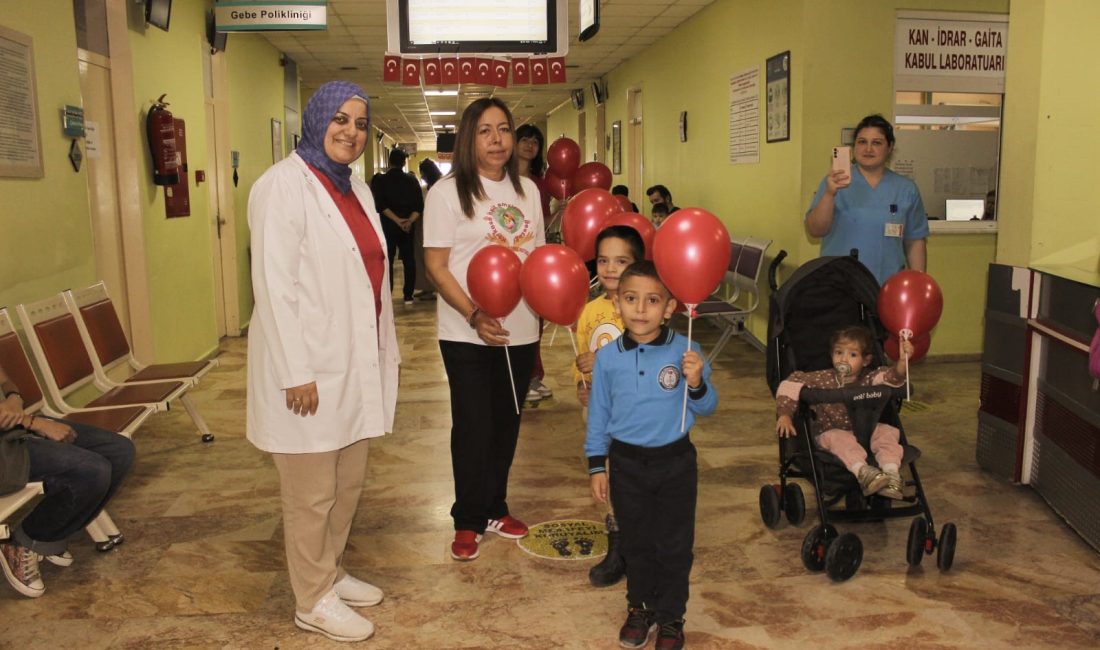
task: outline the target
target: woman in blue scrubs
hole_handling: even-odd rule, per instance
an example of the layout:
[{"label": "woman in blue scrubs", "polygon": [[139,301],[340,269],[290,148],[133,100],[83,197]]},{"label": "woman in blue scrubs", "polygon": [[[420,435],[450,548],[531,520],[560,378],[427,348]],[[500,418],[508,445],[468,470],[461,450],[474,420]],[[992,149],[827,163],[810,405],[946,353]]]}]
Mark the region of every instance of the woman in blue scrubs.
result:
[{"label": "woman in blue scrubs", "polygon": [[822,180],[804,221],[810,236],[822,238],[821,252],[823,256],[848,255],[852,249],[858,249],[858,258],[873,274],[881,285],[894,273],[906,267],[921,271],[926,271],[926,240],[929,231],[926,214],[917,188],[912,181],[885,168],[895,142],[892,125],[879,114],[864,117],[856,127],[854,145],[854,162],[848,170],[834,170]]}]

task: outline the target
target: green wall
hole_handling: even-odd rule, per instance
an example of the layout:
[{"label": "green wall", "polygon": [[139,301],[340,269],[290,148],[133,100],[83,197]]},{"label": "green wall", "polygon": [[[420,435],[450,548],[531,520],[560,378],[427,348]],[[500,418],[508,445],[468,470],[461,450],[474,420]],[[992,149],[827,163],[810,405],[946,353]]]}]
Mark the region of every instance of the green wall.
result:
[{"label": "green wall", "polygon": [[237,187],[231,187],[234,202],[239,298],[239,311],[242,327],[248,322],[252,311],[253,301],[249,263],[250,235],[247,219],[248,195],[255,180],[272,165],[271,119],[277,119],[284,123],[283,68],[279,65],[280,53],[258,34],[230,34],[226,52],[228,69],[230,138],[230,149],[240,152]]},{"label": "green wall", "polygon": [[1004,155],[1006,162],[1002,171],[1000,204],[1006,233],[998,243],[997,260],[1005,264],[1038,266],[1046,270],[1095,283],[1100,281],[1100,224],[1094,200],[1095,152],[1100,146],[1100,127],[1095,110],[1100,101],[1100,68],[1082,61],[1082,44],[1090,42],[1096,25],[1100,23],[1100,3],[1084,0],[1013,2],[1010,24],[1026,25],[1030,28],[1011,31],[1005,112]]},{"label": "green wall", "polygon": [[[713,3],[645,51],[608,73],[607,128],[616,120],[623,120],[623,174],[613,180],[624,184],[630,154],[627,133],[627,90],[637,86],[643,90],[644,152],[643,186],[630,188],[637,203],[646,186],[661,182],[669,187],[678,206],[701,206],[720,217],[733,236],[772,239],[771,256],[784,248],[789,254],[780,277],[819,254],[819,242],[806,236],[801,220],[815,189],[828,168],[828,151],[839,142],[839,130],[871,112],[892,115],[894,24],[897,9],[1007,12],[1008,0],[830,0],[728,0]],[[933,354],[977,353],[981,348],[981,328],[974,325],[972,305],[984,304],[985,270],[994,255],[995,235],[936,235],[929,239],[929,270],[944,288],[946,308],[934,338]],[[763,67],[766,57],[791,50],[791,140],[767,144],[761,132],[760,163],[734,166],[728,162],[728,96],[730,75],[754,66],[761,67],[761,121],[765,120]],[[547,121],[550,134],[577,135],[576,112],[568,106],[556,110]],[[761,341],[766,337],[766,309],[760,309],[748,322],[749,329]],[[678,142],[678,115],[688,110],[688,142]],[[587,144],[585,158],[591,159],[594,109],[586,117]]]},{"label": "green wall", "polygon": [[71,1],[67,0],[42,0],[38,2],[6,2],[0,25],[33,38],[40,143],[45,177],[36,179],[0,178],[0,305],[12,308],[17,304],[47,297],[64,289],[89,285],[97,279],[89,212],[86,172],[73,172],[68,157],[70,140],[62,136],[58,111],[63,105],[82,105],[78,72]]},{"label": "green wall", "polygon": [[143,146],[142,176],[138,180],[143,210],[151,320],[156,360],[191,359],[213,352],[218,344],[214,297],[212,222],[206,185],[195,184],[195,170],[212,171],[212,158],[208,158],[205,117],[202,54],[205,43],[205,16],[207,2],[176,2],[173,7],[170,32],[166,32],[150,26],[144,29],[131,27],[130,42],[133,60],[134,96],[133,122],[128,126],[137,132],[141,143],[145,144],[145,117],[153,99],[165,93],[174,117],[185,120],[189,175],[191,216],[184,218],[165,218],[164,188],[153,184],[148,148]]}]

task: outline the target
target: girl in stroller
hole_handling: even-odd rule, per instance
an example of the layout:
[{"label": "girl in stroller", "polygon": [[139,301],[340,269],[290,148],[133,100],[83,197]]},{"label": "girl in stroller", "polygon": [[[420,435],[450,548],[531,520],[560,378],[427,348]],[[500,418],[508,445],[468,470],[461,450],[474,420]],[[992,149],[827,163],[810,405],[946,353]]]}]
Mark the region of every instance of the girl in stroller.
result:
[{"label": "girl in stroller", "polygon": [[[902,354],[894,366],[869,367],[873,360],[873,334],[865,326],[849,326],[836,331],[830,339],[832,368],[810,372],[795,371],[780,384],[776,393],[777,411],[777,434],[785,438],[797,435],[792,416],[797,411],[799,394],[802,388],[841,388],[847,386],[867,386],[884,384],[895,387],[903,386],[907,378],[907,359],[913,352],[910,341],[902,341]],[[815,418],[811,421],[814,438],[819,447],[837,456],[857,479],[864,496],[876,494],[893,499],[904,499],[903,484],[899,471],[904,449],[899,443],[900,433],[896,427],[883,423],[877,424],[871,436],[870,445],[878,466],[867,464],[867,452],[856,438],[846,405],[841,403],[822,403],[811,406]]]}]

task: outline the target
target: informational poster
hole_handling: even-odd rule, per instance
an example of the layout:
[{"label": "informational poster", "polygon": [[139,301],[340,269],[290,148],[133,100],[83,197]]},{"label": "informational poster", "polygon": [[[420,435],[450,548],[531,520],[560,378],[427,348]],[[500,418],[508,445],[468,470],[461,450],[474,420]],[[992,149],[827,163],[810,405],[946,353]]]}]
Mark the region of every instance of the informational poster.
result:
[{"label": "informational poster", "polygon": [[760,69],[758,65],[734,74],[730,78],[729,113],[729,158],[731,164],[759,163],[760,135],[760,96],[759,81]]},{"label": "informational poster", "polygon": [[100,156],[99,141],[99,126],[97,121],[85,121],[85,148],[86,154],[89,159],[98,159]]},{"label": "informational poster", "polygon": [[32,39],[28,36],[0,26],[0,177],[40,178],[44,176],[43,170],[39,132]]},{"label": "informational poster", "polygon": [[895,44],[895,91],[950,91],[974,93],[1003,93],[1007,58],[1008,30],[1008,16],[1004,14],[978,14],[922,12],[899,12],[896,23]]},{"label": "informational poster", "polygon": [[785,141],[790,140],[790,52],[788,51],[767,59],[765,71],[766,83],[767,143]]}]

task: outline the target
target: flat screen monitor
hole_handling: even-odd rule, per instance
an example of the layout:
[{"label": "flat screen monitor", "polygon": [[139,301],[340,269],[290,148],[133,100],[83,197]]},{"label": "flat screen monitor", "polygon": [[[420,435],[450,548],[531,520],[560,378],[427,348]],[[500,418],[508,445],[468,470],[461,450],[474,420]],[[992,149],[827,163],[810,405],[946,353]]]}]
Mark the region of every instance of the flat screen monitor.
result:
[{"label": "flat screen monitor", "polygon": [[582,42],[586,41],[595,36],[600,27],[599,0],[579,0],[578,10],[579,30],[578,40]]},{"label": "flat screen monitor", "polygon": [[445,53],[472,54],[545,54],[564,55],[568,48],[568,23],[567,0],[387,0],[388,50],[394,53],[427,55]]},{"label": "flat screen monitor", "polygon": [[968,221],[976,218],[980,220],[984,212],[984,199],[976,199],[954,200],[948,199],[946,202],[946,221]]},{"label": "flat screen monitor", "polygon": [[437,141],[436,150],[440,153],[451,153],[454,151],[456,135],[453,133],[439,133],[437,136]]},{"label": "flat screen monitor", "polygon": [[172,0],[146,0],[146,22],[168,32],[171,13],[172,4]]}]

